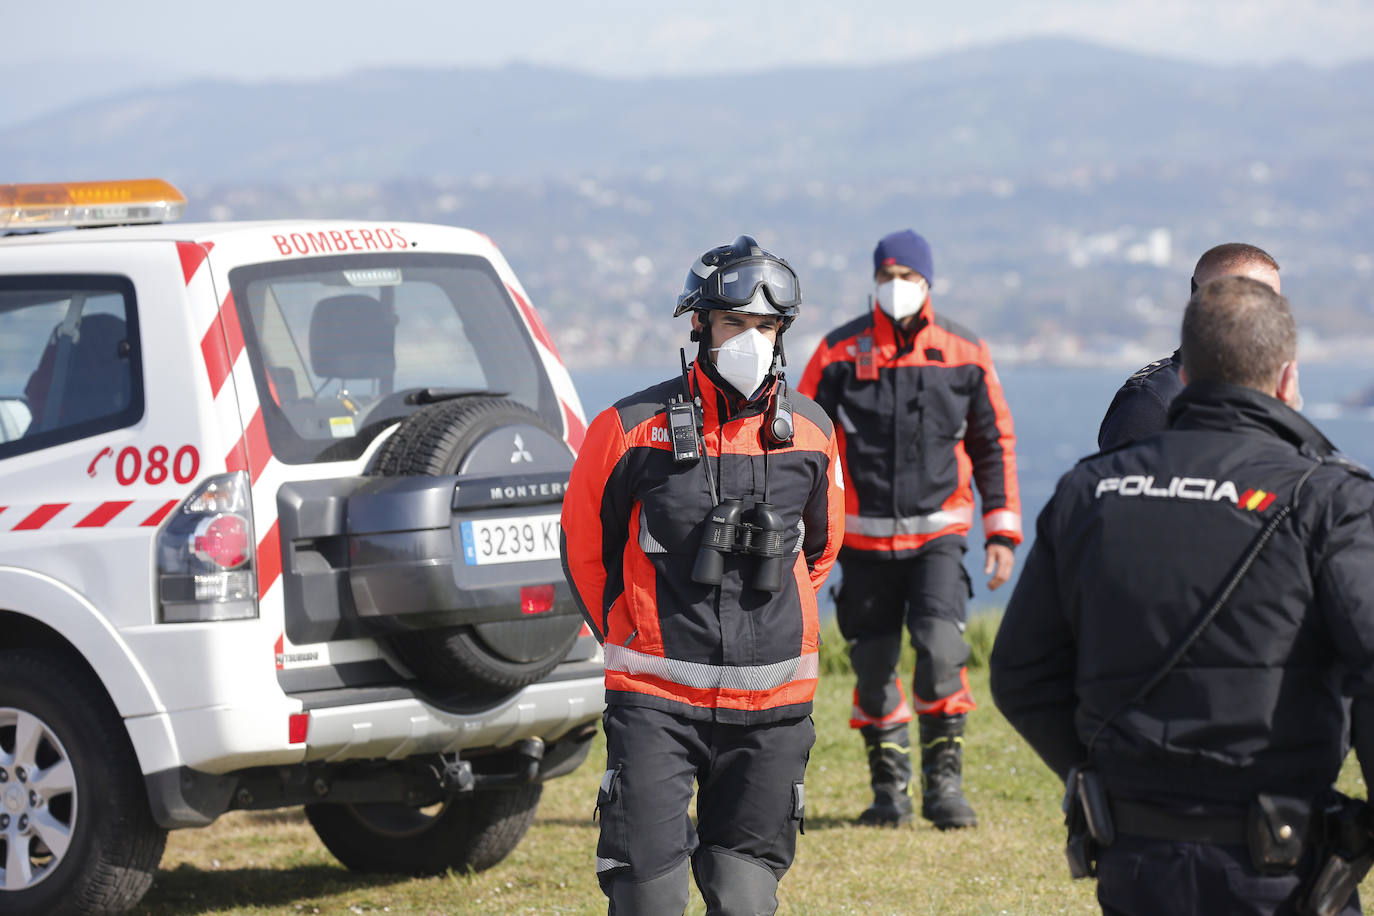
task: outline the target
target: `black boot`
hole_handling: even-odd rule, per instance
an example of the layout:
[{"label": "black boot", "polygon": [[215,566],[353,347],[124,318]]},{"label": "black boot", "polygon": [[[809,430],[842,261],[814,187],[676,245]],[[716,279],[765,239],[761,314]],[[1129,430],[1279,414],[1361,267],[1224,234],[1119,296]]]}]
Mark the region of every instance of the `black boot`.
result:
[{"label": "black boot", "polygon": [[895,827],[911,822],[913,815],[913,806],[910,796],[911,764],[907,722],[897,725],[882,727],[871,725],[860,728],[867,748],[874,802],[858,817],[858,824]]},{"label": "black boot", "polygon": [[977,826],[976,814],[961,793],[961,764],[965,715],[953,716],[919,716],[923,794],[922,816],[942,830]]}]

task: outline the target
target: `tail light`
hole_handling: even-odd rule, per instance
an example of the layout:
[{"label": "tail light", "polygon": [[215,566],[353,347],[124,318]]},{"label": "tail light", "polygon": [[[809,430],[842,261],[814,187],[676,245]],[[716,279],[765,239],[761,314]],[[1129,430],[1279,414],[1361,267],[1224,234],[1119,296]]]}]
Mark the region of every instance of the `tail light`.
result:
[{"label": "tail light", "polygon": [[159,536],[157,550],[162,622],[188,622],[255,618],[258,614],[253,531],[248,479],[244,471],[207,478],[169,519]]},{"label": "tail light", "polygon": [[522,614],[530,615],[546,613],[553,608],[555,593],[554,585],[523,586],[520,590],[520,605]]}]

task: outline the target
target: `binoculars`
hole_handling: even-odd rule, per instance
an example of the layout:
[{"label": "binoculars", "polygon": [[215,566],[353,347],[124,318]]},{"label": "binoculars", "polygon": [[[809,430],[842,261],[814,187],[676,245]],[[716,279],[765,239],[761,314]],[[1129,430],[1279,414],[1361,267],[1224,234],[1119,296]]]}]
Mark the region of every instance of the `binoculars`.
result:
[{"label": "binoculars", "polygon": [[746,509],[740,499],[726,498],[714,507],[707,516],[702,538],[692,572],[693,582],[709,585],[719,585],[722,579],[725,554],[733,553],[760,557],[751,584],[754,589],[776,593],[781,590],[784,575],[790,558],[784,555],[783,540],[788,528],[770,503],[759,502]]}]

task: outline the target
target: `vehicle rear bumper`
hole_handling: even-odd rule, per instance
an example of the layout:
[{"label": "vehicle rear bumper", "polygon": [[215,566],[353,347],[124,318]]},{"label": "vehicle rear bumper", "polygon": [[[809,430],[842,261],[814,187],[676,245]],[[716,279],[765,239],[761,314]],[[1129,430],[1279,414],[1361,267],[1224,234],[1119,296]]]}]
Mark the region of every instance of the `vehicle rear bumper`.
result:
[{"label": "vehicle rear bumper", "polygon": [[[426,753],[460,752],[467,749],[505,747],[526,738],[539,738],[550,744],[574,729],[598,718],[604,707],[604,680],[599,665],[586,665],[586,676],[544,680],[499,700],[478,705],[469,699],[461,705],[439,701],[402,688],[405,695],[384,696],[388,689],[323,691],[298,695],[309,717],[304,760],[328,762],[362,758],[400,759]],[[350,692],[369,695],[350,702]]]},{"label": "vehicle rear bumper", "polygon": [[[165,765],[145,775],[155,819],[166,828],[203,826],[231,807],[261,808],[300,803],[303,799],[283,793],[275,803],[258,791],[256,799],[238,797],[244,785],[260,784],[263,772],[271,772],[288,785],[301,781],[291,773],[325,774],[343,771],[360,762],[384,768],[408,759],[507,749],[530,738],[564,751],[547,758],[538,778],[552,778],[570,771],[581,761],[604,704],[604,685],[599,663],[564,664],[563,676],[532,685],[510,696],[481,706],[454,707],[402,687],[329,690],[291,697],[303,703],[308,720],[305,743],[285,744],[286,721],[270,732],[278,739],[272,747],[263,746],[264,733],[245,728],[252,719],[262,720],[261,710],[229,709],[199,710],[127,720],[132,732],[159,732],[174,738],[174,753],[158,755]],[[240,739],[232,745],[227,739],[230,734]]]}]

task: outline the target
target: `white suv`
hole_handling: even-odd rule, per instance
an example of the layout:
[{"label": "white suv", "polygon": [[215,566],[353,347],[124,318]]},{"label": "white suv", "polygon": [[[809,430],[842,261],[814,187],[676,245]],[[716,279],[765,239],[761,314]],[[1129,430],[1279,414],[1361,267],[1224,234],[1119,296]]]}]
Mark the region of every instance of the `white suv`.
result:
[{"label": "white suv", "polygon": [[585,418],[567,373],[521,286],[489,238],[461,228],[381,221],[170,224],[185,200],[165,182],[0,186],[0,750],[0,913],[108,913],[132,906],[149,887],[169,828],[207,825],[225,811],[301,804],[325,845],[351,869],[416,873],[491,866],[514,848],[533,818],[543,780],[572,771],[586,755],[603,703],[601,651],[582,624],[559,565],[558,508]]}]

